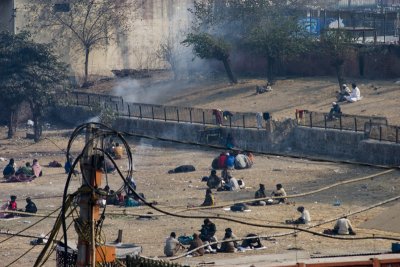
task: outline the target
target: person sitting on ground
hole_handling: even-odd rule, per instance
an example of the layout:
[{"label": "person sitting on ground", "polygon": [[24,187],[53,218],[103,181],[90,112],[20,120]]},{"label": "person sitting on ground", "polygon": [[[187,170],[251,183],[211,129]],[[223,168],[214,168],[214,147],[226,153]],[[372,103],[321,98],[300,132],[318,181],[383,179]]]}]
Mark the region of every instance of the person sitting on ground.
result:
[{"label": "person sitting on ground", "polygon": [[228,183],[226,183],[222,186],[221,190],[219,187],[218,191],[236,191],[240,190],[240,187],[238,181],[235,177],[233,177],[230,175],[228,175]]},{"label": "person sitting on ground", "polygon": [[121,159],[123,155],[123,150],[122,145],[121,147],[119,143],[116,143],[114,149],[113,147],[114,157],[116,159]]},{"label": "person sitting on ground", "polygon": [[[238,238],[233,232],[231,228],[226,228],[225,231],[225,233],[230,233],[232,239],[238,239]],[[235,249],[236,248],[238,248],[238,243],[237,241],[233,241]]]},{"label": "person sitting on ground", "polygon": [[36,177],[41,177],[43,173],[42,172],[42,168],[38,162],[38,160],[36,159],[33,160],[32,168],[33,172]]},{"label": "person sitting on ground", "polygon": [[214,196],[212,194],[212,190],[208,188],[206,191],[205,199],[203,203],[202,202],[201,206],[214,206],[215,202],[214,201]]},{"label": "person sitting on ground", "polygon": [[221,187],[222,183],[222,179],[216,175],[216,170],[211,170],[210,176],[209,177],[207,181],[207,185],[209,189],[215,189]]},{"label": "person sitting on ground", "polygon": [[27,176],[33,176],[34,174],[34,173],[30,164],[30,162],[26,162],[25,166],[20,167],[16,172],[15,175],[19,175],[23,174]]},{"label": "person sitting on ground", "polygon": [[[255,193],[255,197],[256,199],[261,198],[266,198],[265,187],[265,185],[263,184],[259,184],[259,188]],[[266,202],[264,201],[255,201],[254,200],[253,205],[258,205],[265,206],[266,204]]]},{"label": "person sitting on ground", "polygon": [[247,156],[251,163],[252,165],[254,162],[254,154],[249,151],[244,151],[243,154]]},{"label": "person sitting on ground", "polygon": [[[200,239],[198,234],[194,233],[193,235],[193,239],[190,243],[190,245],[188,249],[188,251],[191,251],[196,249],[198,250],[194,251],[190,254],[193,256],[203,256],[205,252],[205,249],[204,249],[202,240]],[[201,248],[199,248],[200,246]],[[197,249],[198,247],[199,249]]]},{"label": "person sitting on ground", "polygon": [[218,158],[218,169],[222,169],[226,168],[226,160],[229,155],[229,153],[221,153],[219,157]]},{"label": "person sitting on ground", "polygon": [[115,156],[114,152],[114,148],[115,146],[114,141],[112,137],[110,137],[106,142],[105,147],[105,151],[111,155],[113,157]]},{"label": "person sitting on ground", "polygon": [[218,250],[217,248],[217,252],[230,253],[232,253],[236,251],[234,244],[234,243],[232,240],[232,232],[226,231],[223,240],[224,242],[221,243],[221,246]]},{"label": "person sitting on ground", "polygon": [[164,253],[167,257],[171,257],[175,255],[181,248],[185,248],[176,238],[176,234],[175,232],[171,232],[170,237],[167,238],[166,241],[164,248]]},{"label": "person sitting on ground", "polygon": [[228,183],[229,181],[228,176],[231,176],[231,174],[230,170],[226,169],[228,168],[224,168],[221,172],[221,177],[224,183]]},{"label": "person sitting on ground", "polygon": [[109,193],[106,198],[106,204],[109,205],[117,205],[117,207],[120,203],[119,199],[117,195],[114,190],[110,190]]},{"label": "person sitting on ground", "polygon": [[275,197],[283,197],[281,198],[276,199],[278,202],[278,204],[283,203],[285,203],[287,199],[287,198],[284,197],[287,196],[287,195],[282,185],[283,184],[277,184],[276,186],[276,190],[272,192],[272,194],[271,195]]},{"label": "person sitting on ground", "polygon": [[348,220],[346,216],[337,220],[337,221],[334,227],[333,232],[334,234],[345,235],[356,235],[356,234],[353,230],[353,228],[349,219]]},{"label": "person sitting on ground", "polygon": [[169,174],[176,173],[182,173],[191,172],[195,171],[195,167],[192,165],[181,165],[174,169],[168,171]]},{"label": "person sitting on ground", "polygon": [[[10,201],[8,203],[7,210],[12,211],[17,211],[17,204],[16,199],[18,198],[14,195],[11,195],[10,197]],[[12,218],[16,215],[13,213],[9,213],[4,217],[7,218]]]},{"label": "person sitting on ground", "polygon": [[14,165],[15,163],[13,158],[11,158],[9,162],[5,168],[4,167],[3,173],[3,177],[6,178],[6,179],[15,174],[15,167]]},{"label": "person sitting on ground", "polygon": [[255,249],[256,248],[260,248],[264,247],[261,242],[257,235],[255,234],[249,233],[251,234],[246,235],[246,239],[244,239],[240,247],[245,248]]},{"label": "person sitting on ground", "polygon": [[361,100],[361,96],[360,91],[356,84],[354,83],[352,83],[352,90],[350,94],[350,95],[345,97],[346,101],[353,103],[354,102]]},{"label": "person sitting on ground", "polygon": [[346,84],[343,84],[341,88],[340,92],[338,92],[337,97],[337,101],[340,102],[346,101],[346,96],[349,96],[351,92],[351,91]]},{"label": "person sitting on ground", "polygon": [[124,187],[124,189],[127,195],[129,196],[134,195],[133,189],[134,190],[136,190],[136,183],[133,177],[132,178],[131,176],[127,178],[127,183]]},{"label": "person sitting on ground", "polygon": [[342,115],[341,109],[339,104],[335,102],[332,102],[332,107],[328,115],[328,120],[332,120],[338,118]]},{"label": "person sitting on ground", "polygon": [[116,169],[116,168],[113,162],[107,157],[102,161],[99,162],[101,162],[100,167],[101,170],[106,173],[113,173]]},{"label": "person sitting on ground", "polygon": [[[216,231],[216,227],[215,224],[210,221],[210,219],[206,218],[204,221],[204,223],[201,228],[199,238],[204,242],[216,242],[217,240],[217,238],[215,236]],[[218,247],[215,245],[211,246],[215,249]]]},{"label": "person sitting on ground", "polygon": [[30,213],[35,213],[37,212],[37,208],[35,203],[32,201],[30,197],[27,197],[26,200],[27,205],[25,207],[25,212]]},{"label": "person sitting on ground", "polygon": [[231,170],[234,169],[235,163],[235,156],[233,154],[229,153],[227,153],[227,157],[226,159],[225,166],[226,168]]},{"label": "person sitting on ground", "polygon": [[127,207],[136,207],[141,205],[139,201],[134,200],[134,199],[127,195],[125,195],[124,198],[124,206]]},{"label": "person sitting on ground", "polygon": [[[70,171],[74,162],[74,159],[71,155],[67,161],[66,161],[64,165],[64,169],[66,174],[69,174]],[[75,169],[74,169],[72,174],[75,176],[79,173],[79,171]]]},{"label": "person sitting on ground", "polygon": [[301,216],[299,218],[292,222],[291,221],[287,221],[288,223],[299,224],[307,224],[311,222],[311,218],[308,210],[306,210],[303,206],[299,206],[297,209],[297,211],[301,213]]}]

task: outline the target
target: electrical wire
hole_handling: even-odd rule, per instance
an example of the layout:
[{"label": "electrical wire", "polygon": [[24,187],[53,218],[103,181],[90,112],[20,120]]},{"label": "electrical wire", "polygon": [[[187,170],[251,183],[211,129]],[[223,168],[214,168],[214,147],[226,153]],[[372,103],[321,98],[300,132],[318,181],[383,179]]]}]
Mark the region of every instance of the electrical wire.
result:
[{"label": "electrical wire", "polygon": [[[0,240],[0,244],[1,244],[9,240],[19,234],[20,234],[36,225],[44,220],[48,218],[49,217],[45,217],[41,219],[27,227],[19,231],[13,235],[1,241]],[[57,209],[50,213],[49,215],[51,215],[55,213],[57,211],[61,209],[59,208],[57,208]]]},{"label": "electrical wire", "polygon": [[[157,207],[150,203],[136,192],[126,179],[132,175],[132,154],[129,145],[121,133],[116,131],[109,127],[99,123],[90,123],[78,126],[74,131],[68,143],[67,154],[67,160],[69,160],[70,152],[69,152],[73,142],[80,133],[81,131],[89,129],[89,125],[98,127],[99,128],[86,143],[81,154],[76,158],[72,166],[65,185],[63,197],[63,204],[61,216],[65,247],[67,247],[67,234],[65,222],[66,218],[65,214],[66,210],[64,205],[68,190],[72,171],[83,156],[85,152],[93,142],[99,138],[104,138],[111,135],[118,137],[122,142],[126,150],[128,158],[128,168],[126,176],[122,173],[116,163],[108,153],[103,149],[104,147],[99,148],[95,147],[95,151],[101,152],[105,160],[106,156],[111,161],[123,182],[123,185],[131,190],[136,198],[137,198],[149,207],[163,214],[175,217],[189,219],[202,219],[207,218],[212,219],[223,220],[256,227],[264,228],[287,229],[292,229],[296,231],[300,231],[322,237],[327,238],[343,240],[356,240],[379,239],[400,241],[400,238],[382,236],[366,237],[340,237],[323,234],[309,229],[283,225],[263,224],[255,223],[222,216],[183,215],[170,212]],[[362,179],[369,179],[381,174],[377,174],[366,177],[358,178],[351,181],[345,181],[320,189],[312,191],[313,194],[333,187],[352,182],[359,181]],[[96,194],[103,194],[98,188],[94,188],[88,180],[83,171],[82,176],[90,190]],[[126,133],[126,135],[132,136],[149,138],[147,136],[131,134]],[[303,196],[306,194],[296,194],[298,195],[286,196],[289,197],[296,197]],[[165,141],[173,141],[161,138],[150,138]],[[177,143],[193,144],[194,143],[174,141]],[[388,170],[381,173],[387,173],[394,170]],[[221,147],[214,147],[219,149]],[[99,225],[102,225],[102,221]]]}]

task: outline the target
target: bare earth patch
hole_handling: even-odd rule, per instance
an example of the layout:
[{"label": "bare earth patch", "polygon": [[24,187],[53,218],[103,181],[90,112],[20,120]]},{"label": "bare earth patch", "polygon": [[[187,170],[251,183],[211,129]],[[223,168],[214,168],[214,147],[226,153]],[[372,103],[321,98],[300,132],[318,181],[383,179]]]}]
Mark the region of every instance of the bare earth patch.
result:
[{"label": "bare earth patch", "polygon": [[[222,216],[265,225],[282,225],[286,219],[298,218],[297,206],[302,205],[310,210],[313,225],[358,210],[400,194],[398,171],[360,182],[330,189],[317,194],[294,199],[292,205],[276,205],[261,207],[250,207],[251,211],[243,213],[232,213],[221,208],[195,211],[184,211],[188,205],[198,205],[202,203],[206,187],[201,178],[209,174],[212,160],[220,151],[202,147],[197,147],[145,140],[130,139],[129,143],[135,148],[134,161],[136,169],[135,176],[139,192],[143,192],[148,200],[157,201],[160,208],[186,215],[213,216]],[[271,111],[276,118],[292,117],[296,108],[320,111],[327,111],[334,98],[337,86],[332,78],[320,79],[303,78],[280,80],[269,94],[255,95],[255,84],[261,84],[262,80],[246,80],[233,87],[222,82],[212,85],[181,91],[172,98],[157,100],[165,104],[217,108],[235,111]],[[380,168],[264,155],[255,155],[255,163],[252,169],[233,171],[234,176],[244,180],[247,188],[238,193],[228,192],[215,192],[217,203],[247,199],[253,196],[259,183],[264,183],[268,191],[272,191],[276,183],[282,183],[289,195],[308,192],[337,182],[383,172]],[[25,132],[20,130],[19,137],[12,140],[5,139],[7,129],[2,127],[0,133],[0,157],[14,158],[19,166],[37,157],[44,168],[44,175],[29,183],[0,183],[0,196],[2,203],[6,202],[11,194],[17,195],[18,208],[25,208],[25,197],[32,196],[41,214],[46,214],[61,206],[61,197],[66,179],[65,169],[46,167],[49,162],[55,160],[64,163],[65,159],[64,150],[72,129],[62,130],[53,129],[44,132],[45,139],[36,144],[24,138]],[[197,258],[181,258],[178,262],[190,264],[215,261],[221,265],[228,258],[240,258],[244,256],[260,256],[259,262],[273,262],[270,254],[285,254],[276,263],[310,255],[329,255],[389,251],[392,241],[373,240],[345,241],[324,238],[300,232],[297,236],[290,235],[262,241],[268,249],[234,254],[210,254]],[[155,216],[153,220],[138,220],[136,216],[119,215],[124,212],[138,215],[151,212],[155,215],[160,214],[147,207],[129,208],[109,206],[103,229],[109,241],[115,240],[119,228],[123,230],[123,242],[143,245],[143,255],[162,258],[165,239],[173,230],[179,235],[198,233],[203,219],[185,219],[167,216]],[[359,85],[364,99],[358,103],[342,105],[343,113],[388,116],[390,124],[400,124],[400,117],[396,103],[399,93],[393,81],[360,81]],[[230,227],[239,238],[251,233],[267,236],[291,231],[287,230],[256,227],[215,219],[218,239],[222,239],[225,228]],[[31,247],[29,238],[16,237],[0,244],[0,255],[5,266]],[[393,205],[390,204],[350,217],[358,236],[384,235],[400,238],[400,233],[364,229],[357,227]],[[19,231],[39,220],[34,216],[8,221],[0,221],[0,230]],[[50,232],[55,219],[46,219],[24,233],[31,236]],[[38,246],[16,263],[22,266],[32,266],[42,247]],[[167,174],[168,170],[184,164],[193,164],[196,168],[195,172],[183,174]],[[118,188],[121,184],[120,178],[113,174],[107,177],[113,189]],[[77,190],[81,182],[77,176],[70,185],[70,192]],[[80,152],[84,139],[82,135],[73,151]],[[313,229],[319,232],[332,227],[333,222]],[[72,227],[68,235],[72,243],[77,240]],[[122,169],[126,169],[126,158],[118,161]],[[55,266],[54,254],[45,266]],[[335,197],[341,201],[341,206],[333,206]],[[0,170],[8,163],[0,162]],[[7,235],[0,235],[0,242],[5,239]]]}]

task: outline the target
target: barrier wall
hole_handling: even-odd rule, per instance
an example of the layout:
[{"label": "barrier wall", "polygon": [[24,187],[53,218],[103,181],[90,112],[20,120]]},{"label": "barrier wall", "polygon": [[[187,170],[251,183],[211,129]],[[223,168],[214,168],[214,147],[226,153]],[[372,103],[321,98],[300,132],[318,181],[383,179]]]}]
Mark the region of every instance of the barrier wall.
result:
[{"label": "barrier wall", "polygon": [[[114,122],[114,128],[119,131],[183,142],[202,144],[225,148],[228,134],[233,136],[235,147],[241,150],[247,150],[260,153],[267,153],[294,156],[300,156],[354,162],[377,165],[400,166],[400,144],[379,141],[367,139],[364,133],[349,131],[342,131],[333,129],[313,128],[298,126],[291,119],[281,122],[271,121],[266,129],[252,129],[205,126],[201,124],[168,122],[163,121],[120,117]],[[82,107],[73,106],[69,107],[60,107],[55,113],[61,120],[75,126],[95,116],[92,110]]]}]

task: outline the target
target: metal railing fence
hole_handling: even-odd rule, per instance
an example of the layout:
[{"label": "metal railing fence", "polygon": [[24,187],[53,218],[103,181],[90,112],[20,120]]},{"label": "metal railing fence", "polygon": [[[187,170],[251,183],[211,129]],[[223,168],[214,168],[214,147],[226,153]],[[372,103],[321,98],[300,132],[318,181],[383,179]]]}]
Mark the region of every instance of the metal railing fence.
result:
[{"label": "metal railing fence", "polygon": [[[133,117],[143,119],[162,120],[167,121],[180,122],[195,123],[207,125],[218,125],[217,117],[214,113],[212,109],[206,109],[176,106],[169,106],[129,102],[125,102],[122,97],[88,93],[82,92],[73,92],[69,95],[63,95],[63,98],[67,98],[67,102],[79,106],[97,107],[100,109],[110,108],[119,116]],[[244,128],[259,128],[257,122],[256,113],[246,112],[229,112],[229,115],[223,116],[223,111],[218,111],[221,119],[221,125],[229,127]],[[265,128],[265,123],[263,122],[263,128]]]},{"label": "metal railing fence", "polygon": [[[70,94],[63,94],[60,99],[67,99],[68,103],[80,106],[96,107],[100,109],[109,108],[116,112],[117,116],[133,117],[133,118],[157,120],[177,122],[194,123],[206,125],[218,125],[217,116],[212,112],[216,110],[207,109],[171,106],[126,102],[122,97],[80,92],[73,92]],[[384,141],[399,142],[399,127],[395,126],[389,126],[386,117],[352,115],[344,114],[330,118],[329,113],[324,113],[305,110],[296,110],[295,116],[298,125],[302,126],[329,129],[344,130],[358,132],[365,132],[369,138]],[[224,117],[222,111],[220,111],[221,125],[228,127],[243,128],[258,128],[256,113],[230,112],[232,113]],[[267,128],[264,119],[262,128]]]},{"label": "metal railing fence", "polygon": [[365,123],[373,123],[381,125],[388,125],[387,119],[385,117],[369,116],[365,116],[342,114],[339,116],[335,116],[334,118],[330,118],[329,113],[323,113],[305,110],[296,110],[296,119],[298,124],[302,126],[331,129],[345,130],[359,132],[365,132]]},{"label": "metal railing fence", "polygon": [[365,130],[366,136],[370,139],[372,139],[382,141],[386,141],[390,142],[399,143],[399,132],[400,126],[386,125],[379,124],[373,123],[366,123],[365,126]]}]

